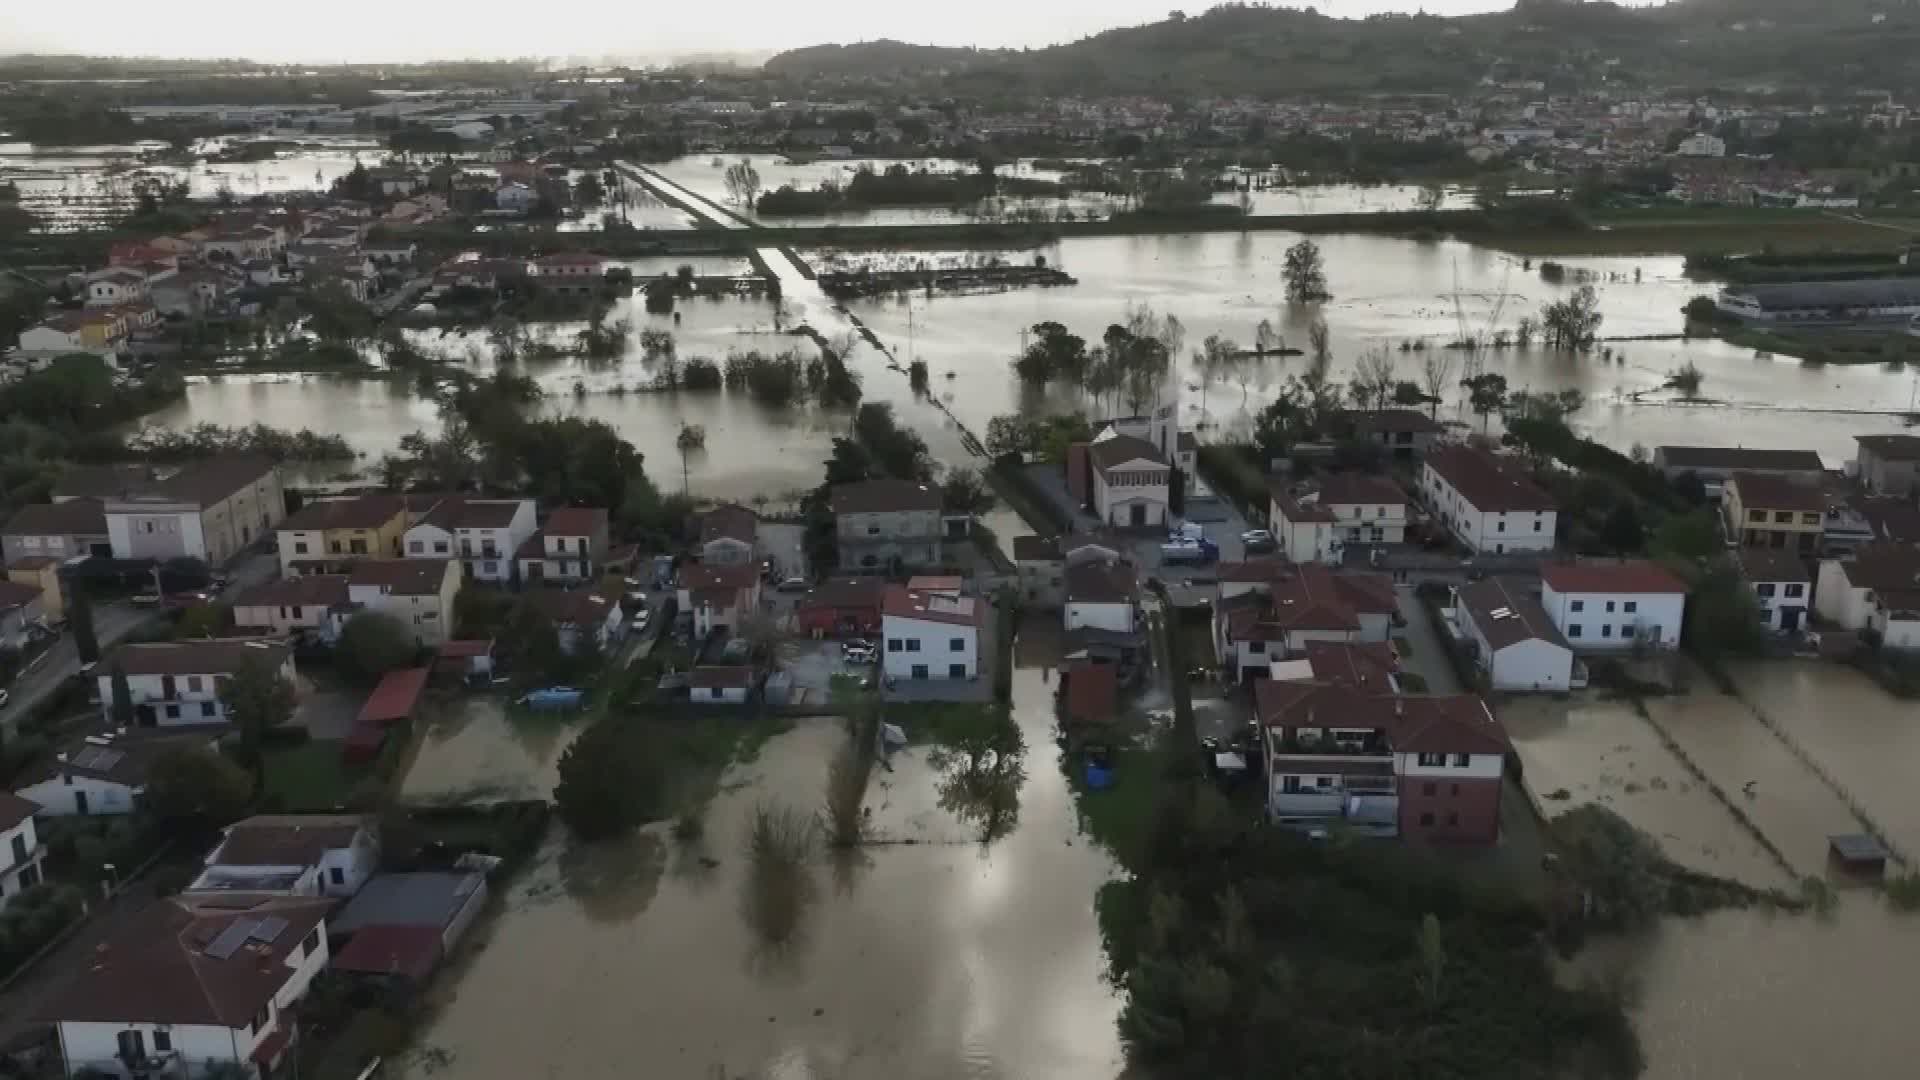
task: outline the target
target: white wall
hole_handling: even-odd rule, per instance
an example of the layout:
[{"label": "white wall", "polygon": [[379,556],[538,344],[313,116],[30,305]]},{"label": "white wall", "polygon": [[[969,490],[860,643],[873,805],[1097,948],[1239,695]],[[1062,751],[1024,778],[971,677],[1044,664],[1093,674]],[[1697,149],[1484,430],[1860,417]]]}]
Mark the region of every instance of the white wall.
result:
[{"label": "white wall", "polygon": [[[912,679],[914,665],[925,665],[928,679],[949,679],[951,664],[964,665],[964,677],[976,677],[979,672],[979,634],[976,627],[906,618],[888,615],[883,617],[882,632],[883,671],[889,678]],[[951,643],[956,638],[962,643],[959,651],[952,650]]]},{"label": "white wall", "polygon": [[1852,586],[1848,580],[1842,563],[1837,560],[1823,560],[1820,565],[1815,596],[1815,608],[1820,616],[1846,629],[1857,630],[1865,628],[1868,624],[1873,606],[1867,599],[1869,590]]},{"label": "white wall", "polygon": [[1430,464],[1422,467],[1422,487],[1434,509],[1460,541],[1475,552],[1508,552],[1549,550],[1553,547],[1558,515],[1553,511],[1483,512],[1460,494]]},{"label": "white wall", "polygon": [[1120,633],[1131,633],[1134,629],[1134,609],[1131,603],[1068,602],[1065,611],[1065,627],[1068,631],[1085,628],[1095,628]]},{"label": "white wall", "polygon": [[713,703],[740,704],[746,701],[748,692],[746,687],[711,687],[707,688],[696,688],[689,692],[693,703]]},{"label": "white wall", "polygon": [[1278,500],[1269,503],[1269,520],[1281,552],[1294,563],[1322,563],[1336,566],[1341,559],[1333,552],[1334,528],[1330,523],[1309,521],[1294,521],[1286,517]]},{"label": "white wall", "polygon": [[1508,646],[1490,654],[1482,644],[1482,660],[1491,659],[1489,674],[1493,690],[1564,692],[1569,689],[1572,669],[1572,653],[1550,642],[1532,638]]},{"label": "white wall", "polygon": [[[1783,610],[1802,609],[1800,625],[1805,628],[1807,621],[1806,612],[1811,609],[1812,585],[1806,582],[1752,582],[1755,598],[1762,612],[1762,621],[1769,627],[1776,630],[1781,628],[1781,615]],[[1761,595],[1762,585],[1771,586],[1771,595]],[[1799,589],[1798,596],[1787,596],[1788,589]]]},{"label": "white wall", "polygon": [[323,854],[320,864],[320,887],[323,895],[338,897],[349,897],[357,893],[377,868],[378,860],[378,848],[364,830],[357,835],[351,847],[329,850]]},{"label": "white wall", "polygon": [[1093,500],[1096,513],[1108,524],[1125,527],[1132,523],[1130,506],[1137,503],[1145,505],[1145,524],[1159,526],[1168,522],[1169,483],[1170,467],[1143,460],[1139,460],[1114,467],[1114,473],[1152,472],[1159,478],[1157,483],[1146,485],[1113,486],[1108,483],[1106,474],[1097,469],[1093,470]]},{"label": "white wall", "polygon": [[1647,644],[1664,648],[1678,647],[1686,597],[1678,594],[1646,593],[1561,593],[1543,582],[1541,602],[1550,619],[1575,650],[1623,649],[1632,647],[1638,635],[1646,635]]},{"label": "white wall", "polygon": [[1504,762],[1500,754],[1468,754],[1464,766],[1457,764],[1457,755],[1445,754],[1445,765],[1420,765],[1418,755],[1414,753],[1398,752],[1394,754],[1396,775],[1410,778],[1460,780],[1479,779],[1499,779],[1503,776]]},{"label": "white wall", "polygon": [[132,813],[138,789],[96,777],[69,774],[49,778],[17,790],[17,794],[40,805],[47,816],[66,816],[80,813],[76,795],[85,795],[86,813],[92,815],[114,815]]},{"label": "white wall", "polygon": [[[37,883],[41,876],[38,869],[45,856],[45,850],[37,834],[34,818],[28,817],[13,827],[0,832],[0,866],[5,868],[0,874],[0,910],[28,884],[21,881],[22,875],[32,868]],[[17,859],[14,851],[15,839],[20,840],[25,857]]]}]

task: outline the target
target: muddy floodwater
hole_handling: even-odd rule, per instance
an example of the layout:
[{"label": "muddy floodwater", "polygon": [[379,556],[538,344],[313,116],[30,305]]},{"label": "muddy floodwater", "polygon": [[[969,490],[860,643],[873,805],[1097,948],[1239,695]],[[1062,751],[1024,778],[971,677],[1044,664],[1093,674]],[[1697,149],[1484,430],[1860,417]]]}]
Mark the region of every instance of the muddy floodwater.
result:
[{"label": "muddy floodwater", "polygon": [[576,848],[556,829],[534,866],[514,881],[484,939],[451,973],[407,1076],[443,1072],[475,1080],[643,1075],[667,1080],[747,1077],[785,1080],[978,1077],[1112,1080],[1123,1068],[1115,1027],[1119,1002],[1102,978],[1103,956],[1093,909],[1094,891],[1117,871],[1110,858],[1078,837],[1070,794],[1053,758],[1050,670],[1028,665],[1015,673],[1016,709],[1029,749],[1014,831],[983,846],[970,826],[925,799],[938,771],[920,748],[903,752],[891,773],[877,770],[867,798],[878,842],[843,860],[823,854],[806,865],[811,898],[790,941],[770,946],[746,917],[744,834],[756,805],[777,803],[809,813],[822,804],[827,766],[847,738],[840,720],[808,720],[767,742],[754,761],[729,770],[697,848],[682,848],[658,828],[607,848]]},{"label": "muddy floodwater", "polygon": [[464,804],[550,799],[557,780],[559,756],[577,733],[579,725],[560,715],[510,714],[503,697],[467,697],[453,707],[436,711],[401,787],[401,800],[411,805]]}]

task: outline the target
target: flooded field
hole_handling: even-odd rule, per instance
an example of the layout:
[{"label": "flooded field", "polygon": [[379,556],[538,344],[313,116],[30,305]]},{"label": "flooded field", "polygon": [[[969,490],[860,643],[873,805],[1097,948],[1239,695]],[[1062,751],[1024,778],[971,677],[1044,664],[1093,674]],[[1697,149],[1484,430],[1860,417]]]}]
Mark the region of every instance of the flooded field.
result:
[{"label": "flooded field", "polygon": [[1739,699],[1719,693],[1703,679],[1696,681],[1693,694],[1648,700],[1647,710],[1703,772],[1743,811],[1780,851],[1798,875],[1824,875],[1829,836],[1858,831],[1859,826],[1845,806],[1812,772],[1755,719],[1747,705]]},{"label": "flooded field", "polygon": [[847,738],[840,720],[809,720],[767,742],[754,761],[728,771],[698,849],[682,849],[656,829],[609,848],[573,849],[557,829],[535,866],[509,887],[502,913],[449,979],[406,1076],[444,1071],[475,1080],[606,1077],[642,1071],[665,1080],[711,1080],[716,1077],[946,1080],[953,1077],[1112,1080],[1123,1068],[1114,1024],[1119,1003],[1102,979],[1103,958],[1092,906],[1094,891],[1116,871],[1109,857],[1077,836],[1070,793],[1052,758],[1050,677],[1039,666],[1016,671],[1015,709],[1030,748],[1016,829],[990,844],[976,843],[969,828],[922,798],[937,772],[921,750],[909,750],[868,790],[875,831],[889,840],[837,859],[823,854],[806,863],[806,901],[796,933],[771,944],[750,916],[743,837],[756,806],[779,805],[810,813],[823,802],[827,766]]},{"label": "flooded field", "polygon": [[1845,665],[1807,661],[1760,662],[1734,671],[1734,676],[1748,702],[1764,712],[1802,748],[1859,804],[1905,855],[1920,856],[1920,786],[1915,783],[1915,763],[1920,761],[1920,708],[1891,696],[1865,675]]},{"label": "flooded field", "polygon": [[1580,698],[1568,703],[1542,698],[1522,698],[1504,705],[1500,713],[1524,766],[1526,783],[1550,817],[1590,802],[1605,806],[1656,838],[1669,858],[1685,867],[1767,888],[1788,888],[1794,883],[1712,795],[1692,777],[1627,703]]},{"label": "flooded field", "polygon": [[550,798],[557,779],[559,757],[577,732],[577,725],[564,718],[531,715],[509,716],[505,701],[498,697],[465,697],[453,708],[435,711],[419,751],[400,786],[401,802],[416,805],[485,803]]}]

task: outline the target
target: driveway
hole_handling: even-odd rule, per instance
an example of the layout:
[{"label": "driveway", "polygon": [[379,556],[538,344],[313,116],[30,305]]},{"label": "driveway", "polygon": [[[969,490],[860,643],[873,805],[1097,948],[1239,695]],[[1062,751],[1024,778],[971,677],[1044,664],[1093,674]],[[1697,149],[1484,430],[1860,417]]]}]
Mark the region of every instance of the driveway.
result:
[{"label": "driveway", "polygon": [[[22,673],[9,688],[10,698],[0,722],[11,727],[53,693],[69,678],[78,672],[80,662],[72,634],[65,631],[36,663],[32,670]],[[154,608],[140,608],[124,603],[97,605],[93,610],[96,637],[103,654],[149,619],[162,617]]]},{"label": "driveway", "polygon": [[1399,610],[1405,622],[1405,627],[1396,628],[1395,637],[1401,642],[1402,666],[1425,679],[1429,694],[1457,694],[1463,692],[1447,656],[1445,648],[1425,608],[1411,586],[1397,586],[1395,590]]}]

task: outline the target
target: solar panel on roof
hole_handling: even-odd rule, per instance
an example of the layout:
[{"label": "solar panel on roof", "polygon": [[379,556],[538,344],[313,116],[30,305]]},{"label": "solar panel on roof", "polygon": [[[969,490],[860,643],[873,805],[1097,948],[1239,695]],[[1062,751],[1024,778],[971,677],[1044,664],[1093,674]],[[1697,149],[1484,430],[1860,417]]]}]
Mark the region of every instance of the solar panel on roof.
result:
[{"label": "solar panel on roof", "polygon": [[231,923],[211,942],[203,950],[205,954],[216,959],[228,959],[246,943],[258,924],[258,920],[251,918],[240,918]]},{"label": "solar panel on roof", "polygon": [[249,935],[250,939],[270,944],[282,933],[286,930],[289,924],[285,918],[277,916],[267,916],[259,919]]}]

